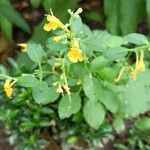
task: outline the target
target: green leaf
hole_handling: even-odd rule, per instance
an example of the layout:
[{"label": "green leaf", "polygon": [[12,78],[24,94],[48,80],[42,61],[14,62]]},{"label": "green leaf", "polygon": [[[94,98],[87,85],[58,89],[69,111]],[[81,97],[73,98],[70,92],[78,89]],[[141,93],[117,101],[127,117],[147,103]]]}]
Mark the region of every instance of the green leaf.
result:
[{"label": "green leaf", "polygon": [[118,133],[119,133],[125,130],[124,120],[121,118],[117,116],[114,120],[113,122],[113,126],[117,132]]},{"label": "green leaf", "polygon": [[110,34],[107,33],[109,32],[96,30],[92,32],[94,33],[93,34],[87,38],[83,40],[83,42],[90,51],[95,51],[102,52],[108,48],[108,42],[110,38]]},{"label": "green leaf", "polygon": [[99,93],[99,98],[100,102],[101,102],[105,105],[106,109],[113,113],[117,113],[119,107],[119,103],[117,97],[117,89],[114,89],[117,87],[110,85],[112,86],[103,86],[101,91],[99,91],[100,95]]},{"label": "green leaf", "polygon": [[16,60],[18,65],[19,65],[19,67],[22,71],[23,72],[33,72],[34,70],[37,66],[38,65],[34,63],[29,57],[27,53],[21,52],[17,55],[17,56]]},{"label": "green leaf", "polygon": [[91,71],[96,72],[101,69],[102,69],[107,66],[109,62],[105,57],[101,56],[98,56],[100,57],[96,57],[91,63],[91,66],[90,67]]},{"label": "green leaf", "polygon": [[112,0],[104,0],[104,12],[106,16],[106,27],[108,30],[109,31],[113,34],[118,34],[119,32],[119,14],[118,16],[119,8],[119,0],[114,0],[112,3]]},{"label": "green leaf", "polygon": [[0,16],[0,25],[2,32],[6,38],[10,41],[12,41],[12,23],[5,17],[1,15]]},{"label": "green leaf", "polygon": [[150,0],[146,0],[146,6],[147,16],[149,31],[150,29]]},{"label": "green leaf", "polygon": [[30,0],[31,3],[33,7],[38,8],[40,6],[41,2],[41,0]]},{"label": "green leaf", "polygon": [[43,45],[45,45],[45,41],[50,37],[52,33],[48,32],[47,32],[43,29],[45,22],[46,24],[46,19],[44,18],[35,28],[35,29],[31,38],[30,41],[35,41],[33,42],[39,43]]},{"label": "green leaf", "polygon": [[72,145],[77,144],[78,140],[78,137],[74,136],[72,136],[67,139],[67,143]]},{"label": "green leaf", "polygon": [[71,115],[76,113],[80,110],[81,104],[81,99],[78,93],[71,93],[70,97],[69,95],[65,95],[61,100],[59,104],[58,110],[59,114],[59,117],[62,119],[70,117]]},{"label": "green leaf", "polygon": [[146,117],[142,118],[136,121],[135,123],[135,127],[141,130],[149,130],[150,128],[150,118],[149,117]]},{"label": "green leaf", "polygon": [[39,84],[38,84],[34,87],[32,89],[32,94],[34,99],[36,103],[41,104],[47,104],[55,101],[55,99],[56,101],[59,95],[56,91],[54,87],[48,87],[47,83],[45,82],[39,82]]},{"label": "green leaf", "polygon": [[10,58],[8,58],[8,61],[11,67],[11,72],[13,76],[17,76],[21,74],[22,73],[21,69],[20,69],[18,64],[14,59]]},{"label": "green leaf", "polygon": [[87,74],[84,78],[83,85],[83,89],[86,96],[92,101],[97,101],[99,96],[100,91],[101,93],[102,87],[101,89],[102,86],[100,82],[95,78],[93,78],[91,74]]},{"label": "green leaf", "polygon": [[106,17],[106,27],[108,30],[109,31],[114,34],[119,34],[121,31],[121,34],[125,35],[132,32],[136,32],[137,30],[138,25],[145,14],[145,1],[143,0],[123,0],[114,0],[112,3],[112,0],[105,0],[104,3],[104,9]]},{"label": "green leaf", "polygon": [[86,24],[82,23],[82,30],[83,34],[84,34],[89,37],[92,36],[92,31],[91,30]]},{"label": "green leaf", "polygon": [[27,49],[27,53],[31,60],[39,64],[40,64],[45,54],[43,47],[39,44],[30,42],[29,44],[28,42]]},{"label": "green leaf", "polygon": [[104,51],[104,54],[105,58],[106,58],[111,61],[112,61],[124,58],[127,54],[129,50],[127,48],[123,47],[115,47],[111,48],[107,49],[109,50]]},{"label": "green leaf", "polygon": [[48,120],[41,120],[39,124],[41,128],[42,127],[49,127],[50,125],[50,121]]},{"label": "green leaf", "polygon": [[110,35],[110,37],[108,41],[107,41],[108,43],[108,47],[111,48],[115,47],[119,47],[124,44],[125,44],[125,41],[123,37],[114,35]]},{"label": "green leaf", "polygon": [[111,83],[114,83],[114,80],[118,74],[117,75],[117,70],[115,70],[115,68],[110,67],[106,67],[100,70],[97,71],[99,72],[97,72],[101,78],[105,81],[107,81]]},{"label": "green leaf", "polygon": [[81,32],[82,26],[82,21],[80,17],[77,18],[73,21],[72,21],[70,25],[71,29],[72,32],[78,34]]},{"label": "green leaf", "polygon": [[42,0],[42,4],[46,12],[49,13],[50,8],[53,10],[55,6],[55,2],[56,3],[54,0]]},{"label": "green leaf", "polygon": [[89,99],[85,105],[83,110],[83,114],[85,119],[90,126],[95,129],[98,129],[104,120],[105,116],[105,111],[101,104],[100,103],[95,101],[90,101]]},{"label": "green leaf", "polygon": [[87,46],[84,42],[80,41],[80,48],[82,51],[84,55],[85,53],[85,56],[90,57],[93,55],[93,51],[91,49],[90,50],[88,46],[87,48]]},{"label": "green leaf", "polygon": [[20,128],[22,132],[23,131],[31,129],[36,126],[38,125],[34,122],[30,121],[25,121],[27,122],[23,122],[20,124]]},{"label": "green leaf", "polygon": [[86,18],[89,20],[96,22],[101,22],[102,23],[103,22],[103,18],[102,14],[101,14],[97,11],[93,11],[85,13]]},{"label": "green leaf", "polygon": [[138,25],[143,18],[143,17],[145,14],[145,1],[143,0],[120,0],[120,5],[119,20],[119,24],[121,31],[122,34],[124,35],[134,32],[138,31],[137,30]]},{"label": "green leaf", "polygon": [[0,14],[2,14],[4,16],[13,23],[19,27],[23,30],[29,33],[30,33],[30,29],[28,24],[27,23],[17,11],[10,5],[0,4]]},{"label": "green leaf", "polygon": [[0,74],[8,75],[8,71],[4,65],[0,64]]},{"label": "green leaf", "polygon": [[32,75],[30,74],[26,74],[24,75],[20,77],[19,77],[17,82],[20,86],[27,87],[34,87],[40,82],[36,79],[38,78],[36,78]]},{"label": "green leaf", "polygon": [[87,73],[88,73],[86,69],[85,70],[85,66],[83,62],[80,62],[76,64],[71,64],[69,68],[69,71],[68,72],[73,76],[76,78],[84,78]]},{"label": "green leaf", "polygon": [[142,45],[147,44],[149,43],[147,38],[143,35],[138,33],[132,33],[130,34],[129,34],[123,38],[128,42],[131,43],[138,45]]},{"label": "green leaf", "polygon": [[48,114],[49,115],[53,113],[54,113],[53,109],[49,108],[49,106],[45,107],[43,107],[41,108],[41,112],[44,114]]},{"label": "green leaf", "polygon": [[53,38],[49,38],[47,41],[46,46],[49,50],[50,53],[54,53],[59,52],[62,54],[68,50],[69,49],[69,45],[67,44],[61,43],[63,42],[58,42],[58,43],[53,41]]},{"label": "green leaf", "polygon": [[138,74],[136,81],[129,80],[127,84],[125,84],[127,85],[122,87],[122,95],[120,92],[119,98],[118,96],[120,105],[119,108],[120,112],[123,113],[126,118],[132,117],[136,117],[140,114],[141,114],[149,110],[150,108],[150,101],[149,96],[150,98],[150,70],[148,70],[146,71]]}]

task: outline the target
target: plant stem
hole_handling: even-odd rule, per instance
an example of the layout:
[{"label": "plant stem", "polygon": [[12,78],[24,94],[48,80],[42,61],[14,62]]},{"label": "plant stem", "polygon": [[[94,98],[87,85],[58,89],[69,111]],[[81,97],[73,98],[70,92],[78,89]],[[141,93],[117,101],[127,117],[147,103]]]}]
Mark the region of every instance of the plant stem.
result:
[{"label": "plant stem", "polygon": [[42,83],[43,76],[43,72],[41,64],[39,64],[39,68],[40,72],[39,71],[40,79],[40,83]]}]

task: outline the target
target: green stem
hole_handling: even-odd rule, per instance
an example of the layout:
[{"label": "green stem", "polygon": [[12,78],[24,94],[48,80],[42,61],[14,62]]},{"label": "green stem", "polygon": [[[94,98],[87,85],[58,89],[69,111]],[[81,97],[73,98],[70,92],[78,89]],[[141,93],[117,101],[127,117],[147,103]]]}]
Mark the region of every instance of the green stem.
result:
[{"label": "green stem", "polygon": [[40,83],[42,83],[43,76],[43,72],[41,64],[39,64],[39,68],[40,72],[39,71],[40,79]]},{"label": "green stem", "polygon": [[11,80],[17,81],[18,79],[13,77],[7,76],[9,75],[1,74],[0,75],[0,80],[10,79]]},{"label": "green stem", "polygon": [[134,49],[136,50],[146,49],[150,48],[150,43],[148,44],[143,46],[139,46]]},{"label": "green stem", "polygon": [[[66,69],[65,65],[65,61],[63,59],[62,66],[62,71],[64,75],[64,81],[66,86],[69,87],[68,84],[66,73],[67,72]],[[69,93],[67,92],[69,99],[71,105],[72,100],[70,94],[70,90]]]},{"label": "green stem", "polygon": [[[42,74],[48,74],[57,75],[57,76],[59,75],[55,73],[50,71],[42,71]],[[37,71],[32,74],[35,75],[36,75],[40,73],[40,71]]]}]

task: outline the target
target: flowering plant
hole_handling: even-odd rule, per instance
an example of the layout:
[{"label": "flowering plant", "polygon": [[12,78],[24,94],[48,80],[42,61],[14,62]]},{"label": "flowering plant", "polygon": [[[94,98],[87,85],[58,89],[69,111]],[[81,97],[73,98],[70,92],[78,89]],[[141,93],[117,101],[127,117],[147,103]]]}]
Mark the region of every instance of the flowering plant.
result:
[{"label": "flowering plant", "polygon": [[[11,64],[16,64],[14,68],[8,71],[5,67],[1,65],[0,79],[5,82],[0,83],[3,87],[2,91],[4,100],[1,115],[1,120],[7,122],[6,114],[8,115],[5,104],[7,101],[13,105],[19,105],[20,102],[22,107],[28,107],[38,112],[37,120],[32,115],[27,119],[20,119],[17,123],[19,122],[20,130],[23,130],[37,128],[42,126],[51,126],[53,121],[57,123],[56,118],[51,116],[50,117],[51,111],[55,112],[55,115],[59,114],[59,119],[73,118],[80,113],[80,114],[91,128],[95,129],[99,129],[103,123],[107,120],[106,114],[111,114],[113,121],[113,126],[118,132],[124,130],[124,118],[134,118],[150,109],[150,74],[148,58],[150,45],[148,40],[144,35],[136,33],[132,33],[123,37],[112,35],[106,31],[96,30],[91,31],[82,21],[79,15],[82,11],[82,9],[78,9],[75,13],[68,9],[68,12],[71,16],[68,24],[64,24],[56,17],[51,13],[46,15],[47,21],[43,27],[43,30],[50,33],[50,37],[46,40],[46,46],[43,46],[37,43],[31,42],[17,44],[21,47],[22,51],[18,56],[16,60],[8,59]],[[16,106],[15,118],[20,113],[25,116],[26,111],[22,108],[24,112],[19,112],[19,108]],[[49,117],[44,118],[45,111],[49,116]],[[130,58],[131,54],[136,60]]]}]

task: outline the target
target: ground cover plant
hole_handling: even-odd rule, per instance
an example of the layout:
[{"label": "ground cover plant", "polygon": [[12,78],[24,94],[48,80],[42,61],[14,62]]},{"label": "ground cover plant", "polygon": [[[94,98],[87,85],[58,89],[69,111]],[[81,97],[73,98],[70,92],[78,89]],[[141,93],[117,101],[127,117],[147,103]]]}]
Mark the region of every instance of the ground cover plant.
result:
[{"label": "ground cover plant", "polygon": [[[94,149],[102,147],[106,143],[107,139],[113,140],[112,135],[114,131],[118,133],[126,130],[126,120],[132,120],[134,128],[130,131],[129,146],[134,149],[138,148],[149,149],[149,143],[144,137],[140,140],[136,136],[130,141],[135,132],[142,137],[141,131],[148,131],[150,122],[149,114],[143,115],[150,109],[150,83],[149,54],[150,46],[148,38],[142,34],[136,33],[131,33],[124,36],[113,35],[104,30],[92,30],[82,22],[80,15],[83,9],[79,8],[77,11],[67,10],[70,17],[68,22],[64,23],[56,17],[52,10],[44,16],[46,20],[42,27],[43,32],[48,33],[48,39],[42,45],[31,40],[25,43],[18,43],[21,52],[19,52],[15,59],[9,58],[6,66],[2,65],[0,67],[1,100],[0,119],[5,125],[6,130],[10,136],[10,142],[15,144],[18,149],[42,149],[46,146],[51,148],[52,144],[48,141],[62,141],[59,144],[63,149],[80,148],[79,142],[83,139],[85,143],[83,149]],[[117,144],[114,146],[119,149],[125,149],[127,145]]]}]

